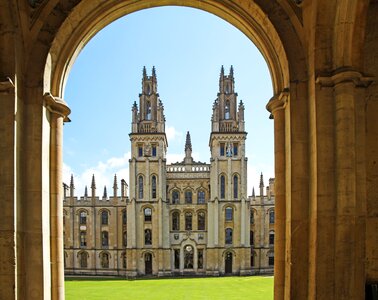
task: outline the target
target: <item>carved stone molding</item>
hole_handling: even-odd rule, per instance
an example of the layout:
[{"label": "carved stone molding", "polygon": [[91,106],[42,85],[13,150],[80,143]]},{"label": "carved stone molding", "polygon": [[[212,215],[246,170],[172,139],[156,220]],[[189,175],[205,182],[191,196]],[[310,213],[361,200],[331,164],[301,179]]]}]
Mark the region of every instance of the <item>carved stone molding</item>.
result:
[{"label": "carved stone molding", "polygon": [[55,113],[62,116],[64,118],[64,122],[70,122],[70,120],[68,116],[71,112],[71,111],[64,100],[60,98],[56,97],[55,97],[50,93],[46,93],[44,96],[44,102],[46,107],[50,112]]},{"label": "carved stone molding", "polygon": [[286,105],[287,105],[289,93],[289,89],[287,88],[282,91],[282,92],[277,95],[276,95],[271,98],[266,106],[267,109],[271,114],[270,118],[273,119],[274,115],[275,112],[282,109],[285,109]]},{"label": "carved stone molding", "polygon": [[365,76],[361,73],[357,71],[353,70],[341,70],[343,71],[338,71],[333,74],[334,75],[326,76],[318,76],[316,79],[316,83],[320,85],[322,87],[333,87],[339,84],[343,83],[352,82],[357,87],[367,87],[374,81],[374,77],[369,76]]},{"label": "carved stone molding", "polygon": [[13,81],[8,77],[6,77],[5,80],[1,80],[0,83],[0,93],[4,93],[8,94],[12,92],[14,92],[14,88],[15,88]]}]

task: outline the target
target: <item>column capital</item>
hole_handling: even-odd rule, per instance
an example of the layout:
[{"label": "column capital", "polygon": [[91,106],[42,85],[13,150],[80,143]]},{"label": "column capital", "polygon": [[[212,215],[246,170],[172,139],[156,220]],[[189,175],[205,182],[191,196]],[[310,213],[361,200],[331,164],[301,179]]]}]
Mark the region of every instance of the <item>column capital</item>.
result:
[{"label": "column capital", "polygon": [[8,94],[14,91],[15,87],[14,83],[13,82],[10,77],[6,77],[2,79],[0,79],[0,93],[4,93]]},{"label": "column capital", "polygon": [[52,113],[58,114],[64,118],[64,122],[70,122],[70,120],[68,116],[71,112],[71,111],[64,100],[61,98],[55,97],[50,93],[48,92],[44,94],[44,104],[48,110]]},{"label": "column capital", "polygon": [[286,105],[287,105],[289,93],[289,89],[287,88],[286,87],[283,91],[278,94],[274,95],[269,101],[266,106],[266,108],[271,114],[270,118],[272,119],[274,117],[274,113],[279,110],[285,109]]},{"label": "column capital", "polygon": [[316,84],[318,84],[322,87],[333,87],[343,83],[353,83],[357,87],[362,87],[366,88],[373,82],[375,78],[371,76],[364,76],[362,73],[352,69],[338,69],[333,71],[330,75],[324,76],[320,75],[316,77]]}]

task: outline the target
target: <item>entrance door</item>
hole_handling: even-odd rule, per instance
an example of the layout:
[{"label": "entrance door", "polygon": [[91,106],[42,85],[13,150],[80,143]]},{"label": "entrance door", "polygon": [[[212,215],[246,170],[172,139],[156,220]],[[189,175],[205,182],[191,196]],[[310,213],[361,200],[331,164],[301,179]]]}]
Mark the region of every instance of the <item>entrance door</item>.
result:
[{"label": "entrance door", "polygon": [[232,274],[232,252],[231,254],[230,252],[226,254],[225,261],[225,274]]},{"label": "entrance door", "polygon": [[150,253],[146,253],[145,256],[145,275],[152,275],[152,255]]}]

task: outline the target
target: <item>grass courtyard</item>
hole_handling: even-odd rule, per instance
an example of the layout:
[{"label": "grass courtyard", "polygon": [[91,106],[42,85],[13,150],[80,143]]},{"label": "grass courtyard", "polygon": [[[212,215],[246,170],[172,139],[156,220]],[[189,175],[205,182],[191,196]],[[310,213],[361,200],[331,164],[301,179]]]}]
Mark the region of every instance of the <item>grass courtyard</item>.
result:
[{"label": "grass courtyard", "polygon": [[66,300],[121,300],[125,299],[140,300],[156,300],[160,299],[165,300],[202,299],[219,300],[223,299],[232,300],[238,299],[267,300],[273,299],[273,277],[250,276],[252,277],[222,277],[200,278],[166,279],[143,279],[133,280],[111,279],[66,279],[65,286]]}]

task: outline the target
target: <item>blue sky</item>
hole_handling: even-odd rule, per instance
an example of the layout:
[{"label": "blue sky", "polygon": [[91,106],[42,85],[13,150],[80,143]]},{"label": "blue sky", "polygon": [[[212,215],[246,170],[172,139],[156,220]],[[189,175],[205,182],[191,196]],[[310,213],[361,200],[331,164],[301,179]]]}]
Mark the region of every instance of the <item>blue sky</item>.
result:
[{"label": "blue sky", "polygon": [[64,125],[64,181],[68,184],[71,173],[75,176],[76,195],[82,195],[86,184],[90,187],[92,174],[96,175],[97,194],[102,195],[105,184],[110,193],[115,172],[119,181],[122,177],[128,182],[128,161],[130,154],[131,107],[134,101],[139,101],[138,96],[141,90],[142,69],[145,65],[149,76],[153,65],[156,69],[159,95],[165,107],[166,129],[169,144],[167,157],[168,163],[180,161],[184,158],[185,133],[190,130],[194,159],[209,163],[210,153],[208,145],[211,127],[212,105],[218,94],[220,69],[223,64],[227,74],[230,66],[234,66],[235,89],[238,94],[238,100],[243,100],[245,105],[246,129],[248,133],[246,145],[246,155],[248,159],[248,195],[252,193],[252,185],[257,190],[260,171],[264,174],[265,184],[274,174],[273,124],[264,106],[272,96],[272,86],[268,68],[260,52],[246,36],[230,24],[214,15],[197,9],[178,7],[162,7],[140,11],[123,17],[108,25],[89,41],[76,60],[71,71],[66,85],[64,97],[72,111],[70,117],[73,122]]}]

